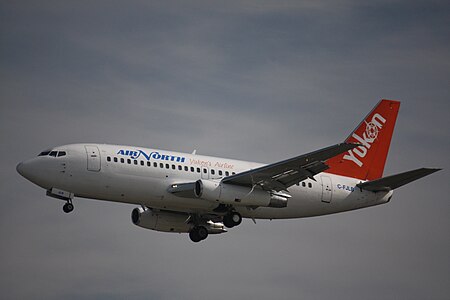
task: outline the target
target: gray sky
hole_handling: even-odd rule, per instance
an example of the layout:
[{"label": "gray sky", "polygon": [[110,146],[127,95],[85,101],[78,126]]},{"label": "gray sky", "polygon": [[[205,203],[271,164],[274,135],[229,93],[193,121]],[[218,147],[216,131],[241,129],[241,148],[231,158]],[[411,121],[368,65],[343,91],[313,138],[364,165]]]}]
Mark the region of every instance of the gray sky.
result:
[{"label": "gray sky", "polygon": [[[295,1],[0,1],[0,160],[0,293],[4,299],[175,299],[227,299],[232,298],[273,299],[448,299],[450,288],[450,196],[449,180],[450,6],[444,1]],[[307,219],[245,222],[225,235],[211,237],[199,244],[192,244],[186,235],[166,234],[138,228],[130,222],[131,205],[76,199],[73,214],[63,214],[61,201],[46,197],[45,192],[15,173],[16,164],[52,146],[78,142],[118,143],[190,152],[271,163],[342,141],[381,97],[402,100],[402,104],[385,173],[392,174],[424,166],[441,167],[445,170],[397,190],[390,204],[347,213]]]}]

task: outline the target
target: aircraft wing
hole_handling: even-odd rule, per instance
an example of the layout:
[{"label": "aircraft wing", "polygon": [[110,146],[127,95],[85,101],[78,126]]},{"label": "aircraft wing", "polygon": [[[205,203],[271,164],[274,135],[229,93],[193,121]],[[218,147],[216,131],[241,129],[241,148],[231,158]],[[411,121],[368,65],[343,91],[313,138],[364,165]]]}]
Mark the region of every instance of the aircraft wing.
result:
[{"label": "aircraft wing", "polygon": [[442,169],[422,168],[418,169],[378,179],[357,184],[359,188],[374,192],[385,191],[389,191],[397,188],[416,180],[440,170]]},{"label": "aircraft wing", "polygon": [[265,190],[272,190],[281,191],[308,178],[313,178],[313,176],[329,168],[324,161],[339,154],[359,146],[359,144],[345,143],[341,143],[306,154],[254,169],[250,170],[226,177],[221,181],[224,183],[245,186],[250,186],[259,185]]}]

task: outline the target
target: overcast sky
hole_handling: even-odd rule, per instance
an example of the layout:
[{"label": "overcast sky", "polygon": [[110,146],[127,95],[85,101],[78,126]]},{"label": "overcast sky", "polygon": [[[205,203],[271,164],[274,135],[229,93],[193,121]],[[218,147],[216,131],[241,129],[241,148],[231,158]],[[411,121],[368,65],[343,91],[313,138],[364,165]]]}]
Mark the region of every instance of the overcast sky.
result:
[{"label": "overcast sky", "polygon": [[[449,181],[450,125],[450,5],[444,1],[327,1],[0,1],[0,209],[0,294],[3,299],[326,299],[448,299],[450,291],[450,195]],[[401,108],[385,172],[391,174],[421,167],[441,167],[445,170],[398,189],[389,204],[357,211],[307,219],[264,221],[243,220],[243,225],[194,245],[185,234],[167,234],[135,227],[129,218],[133,205],[74,199],[75,211],[67,216],[62,211],[62,202],[45,196],[45,191],[22,178],[15,170],[16,164],[52,146],[82,142],[126,144],[197,153],[270,163],[341,142],[381,98],[402,100]]]}]

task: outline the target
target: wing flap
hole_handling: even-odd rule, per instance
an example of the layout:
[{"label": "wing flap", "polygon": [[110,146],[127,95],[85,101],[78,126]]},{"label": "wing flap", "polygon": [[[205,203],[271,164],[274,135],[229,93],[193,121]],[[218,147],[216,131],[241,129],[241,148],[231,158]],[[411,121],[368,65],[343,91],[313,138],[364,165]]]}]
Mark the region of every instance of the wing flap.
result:
[{"label": "wing flap", "polygon": [[329,168],[325,163],[321,162],[315,162],[296,170],[292,170],[292,171],[275,178],[274,179],[286,186],[291,186],[300,182],[308,178],[314,179],[313,176],[328,169]]},{"label": "wing flap", "polygon": [[357,187],[370,191],[374,192],[385,191],[389,191],[397,188],[431,174],[442,169],[424,168],[413,170],[398,174],[389,176],[383,178],[365,182],[363,183],[357,184]]}]

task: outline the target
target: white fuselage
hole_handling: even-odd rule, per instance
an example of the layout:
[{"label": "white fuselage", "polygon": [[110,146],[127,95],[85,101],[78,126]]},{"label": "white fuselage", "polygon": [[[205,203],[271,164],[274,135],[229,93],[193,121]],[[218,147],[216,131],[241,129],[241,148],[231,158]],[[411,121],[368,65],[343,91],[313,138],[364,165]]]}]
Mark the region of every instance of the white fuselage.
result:
[{"label": "white fuselage", "polygon": [[[94,144],[73,144],[57,147],[53,149],[68,152],[62,157],[40,156],[22,163],[28,171],[24,175],[31,181],[48,190],[54,188],[69,192],[79,197],[136,204],[158,209],[191,213],[209,213],[219,205],[215,202],[209,201],[198,198],[181,198],[167,191],[169,186],[176,183],[194,182],[199,179],[219,181],[226,176],[263,166],[263,164],[229,159],[129,146]],[[335,175],[324,172],[315,176],[314,180],[308,179],[287,189],[291,196],[286,208],[259,207],[253,210],[240,206],[234,206],[243,217],[271,219],[309,217],[346,211],[386,203],[391,199],[392,192],[370,192],[354,187],[361,180]]]}]

